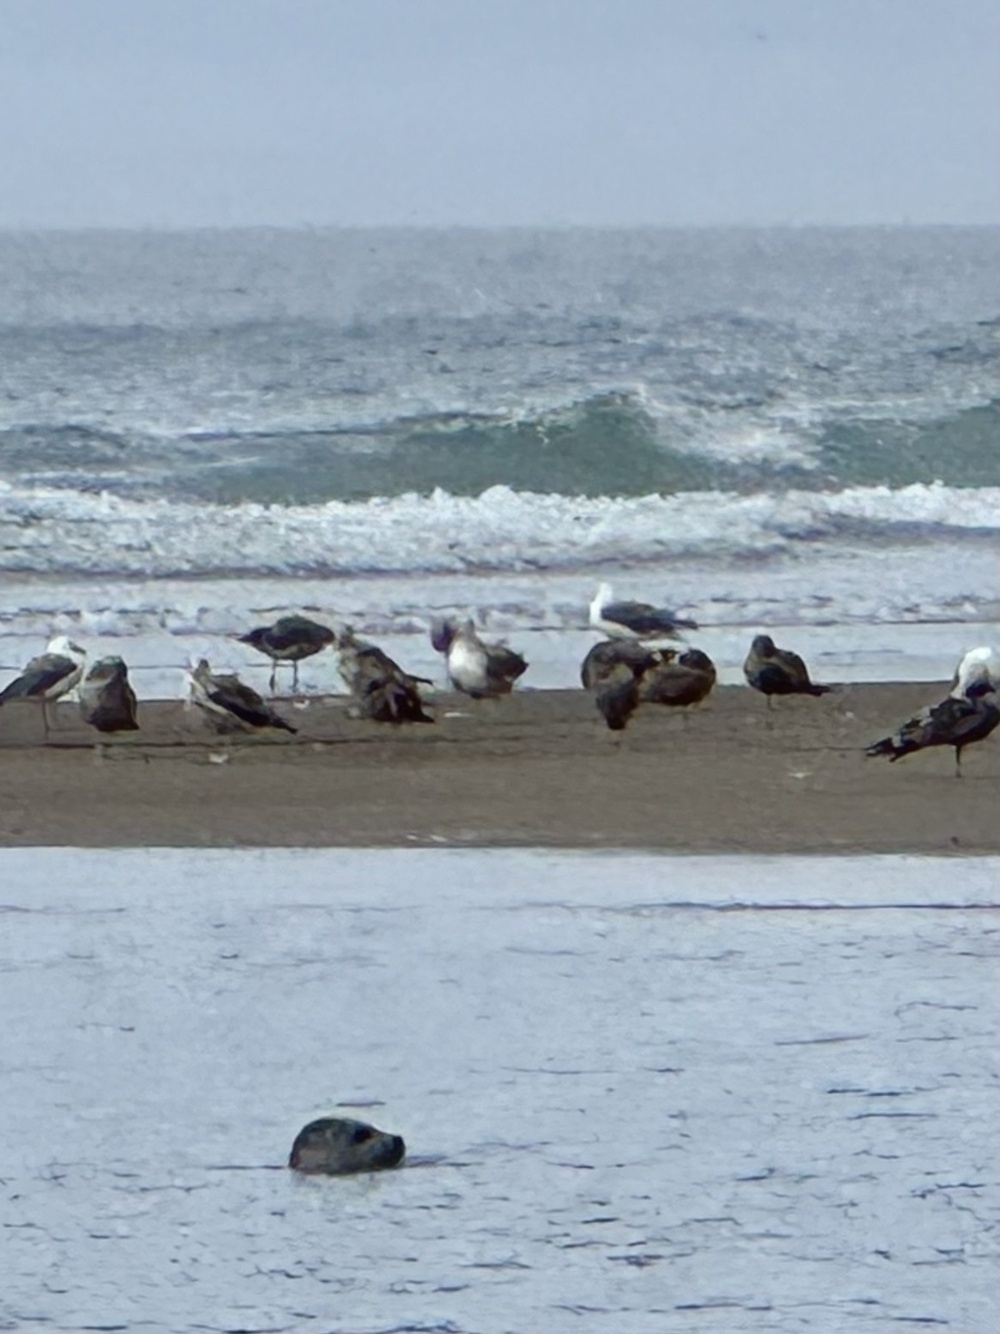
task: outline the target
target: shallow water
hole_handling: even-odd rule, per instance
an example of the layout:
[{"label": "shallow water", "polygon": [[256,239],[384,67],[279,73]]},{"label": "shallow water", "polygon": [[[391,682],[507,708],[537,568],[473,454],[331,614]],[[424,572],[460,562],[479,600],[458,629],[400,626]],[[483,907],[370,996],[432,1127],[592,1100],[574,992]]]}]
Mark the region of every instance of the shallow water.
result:
[{"label": "shallow water", "polygon": [[[292,590],[282,580],[141,582],[124,589],[95,581],[33,582],[11,589],[11,607],[0,623],[0,689],[16,676],[53,633],[67,633],[95,659],[113,653],[123,656],[140,699],[186,697],[188,660],[206,656],[217,670],[235,670],[258,690],[267,691],[271,661],[234,638],[252,626],[269,624],[281,613],[298,609],[338,628],[346,624],[387,651],[409,671],[445,686],[443,659],[433,651],[427,630],[429,614],[472,613],[488,637],[506,638],[530,663],[518,688],[577,688],[581,661],[599,637],[585,626],[594,584],[589,578],[521,576],[511,579],[466,578],[444,588],[397,579],[373,579],[356,588],[301,580]],[[919,560],[927,575],[936,565],[940,596],[929,619],[908,604],[906,584],[915,562],[899,553],[879,566],[878,577],[839,561],[814,559],[809,568],[809,604],[799,617],[791,615],[804,572],[792,565],[764,573],[751,567],[726,572],[721,593],[718,571],[668,580],[673,605],[696,617],[701,628],[687,639],[713,658],[722,684],[744,684],[742,664],[754,634],[765,631],[804,656],[816,681],[829,682],[946,680],[967,648],[1000,641],[1000,622],[992,605],[982,610],[948,596],[954,572],[930,551]],[[345,691],[333,654],[323,653],[300,664],[300,686],[304,694]],[[632,574],[618,586],[643,598],[663,602],[663,586],[647,574],[642,581]],[[279,668],[278,690],[291,690],[292,670]]]},{"label": "shallow water", "polygon": [[[997,859],[669,857],[517,851],[287,852],[7,850],[0,854],[4,1079],[0,1083],[0,1172],[6,1277],[0,1287],[0,1327],[262,1330],[867,1330],[953,1328],[976,1334],[996,1329]],[[279,1168],[300,1125],[339,1106],[405,1136],[410,1154],[402,1170],[360,1178],[298,1179]]]}]

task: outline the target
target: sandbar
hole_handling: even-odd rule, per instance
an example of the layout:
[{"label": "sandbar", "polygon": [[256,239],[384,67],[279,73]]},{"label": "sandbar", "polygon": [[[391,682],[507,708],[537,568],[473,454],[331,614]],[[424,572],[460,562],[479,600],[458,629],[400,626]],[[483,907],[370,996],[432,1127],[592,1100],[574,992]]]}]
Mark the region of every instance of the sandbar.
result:
[{"label": "sandbar", "polygon": [[520,691],[504,700],[476,702],[443,692],[433,699],[436,724],[393,727],[351,718],[344,697],[275,702],[300,733],[218,738],[199,714],[178,701],[143,702],[140,707],[141,731],[99,745],[72,702],[58,705],[55,731],[44,745],[40,708],[22,703],[0,709],[0,846],[211,846],[215,847],[510,846],[653,849],[682,852],[993,854],[1000,852],[1000,733],[966,750],[958,780],[951,748],[939,748],[893,764],[864,757],[864,747],[948,691],[945,682],[850,684],[823,698],[780,698],[769,710],[764,698],[744,687],[719,687],[704,705],[685,711],[645,705],[622,735],[608,732],[585,691]]}]

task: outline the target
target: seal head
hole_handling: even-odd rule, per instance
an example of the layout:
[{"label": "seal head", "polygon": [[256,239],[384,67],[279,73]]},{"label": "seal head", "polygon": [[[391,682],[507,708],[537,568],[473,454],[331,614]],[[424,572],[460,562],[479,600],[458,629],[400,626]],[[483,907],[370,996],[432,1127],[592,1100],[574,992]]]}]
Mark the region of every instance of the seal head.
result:
[{"label": "seal head", "polygon": [[402,1137],[381,1131],[366,1123],[346,1118],[321,1118],[306,1125],[295,1138],[289,1158],[289,1167],[302,1173],[331,1175],[381,1170],[398,1166],[405,1154],[405,1144]]}]

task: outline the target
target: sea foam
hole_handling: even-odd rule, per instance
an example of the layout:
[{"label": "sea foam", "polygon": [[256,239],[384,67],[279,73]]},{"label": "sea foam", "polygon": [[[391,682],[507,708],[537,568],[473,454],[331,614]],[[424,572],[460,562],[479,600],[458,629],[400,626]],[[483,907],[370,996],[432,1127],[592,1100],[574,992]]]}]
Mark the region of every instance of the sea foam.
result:
[{"label": "sea foam", "polygon": [[524,493],[499,485],[471,498],[436,490],[429,495],[408,494],[356,503],[331,501],[316,506],[233,505],[130,498],[0,484],[0,568],[15,573],[166,577],[187,575],[404,573],[462,571],[568,570],[610,561],[639,563],[662,558],[727,558],[781,553],[800,540],[854,543],[865,537],[883,542],[921,531],[928,539],[996,532],[1000,524],[1000,488],[962,489],[936,484],[744,495],[716,491],[623,498],[592,498]]}]

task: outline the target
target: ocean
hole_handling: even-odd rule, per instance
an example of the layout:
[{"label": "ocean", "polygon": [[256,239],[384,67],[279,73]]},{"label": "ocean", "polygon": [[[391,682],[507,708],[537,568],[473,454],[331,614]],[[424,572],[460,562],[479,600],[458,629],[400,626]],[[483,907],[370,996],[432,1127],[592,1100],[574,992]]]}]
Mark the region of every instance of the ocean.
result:
[{"label": "ocean", "polygon": [[[491,1334],[538,1329],[558,1334],[950,1330],[981,1334],[997,1329],[997,859],[695,857],[487,850],[0,850],[4,934],[0,1170],[4,1255],[0,1329]],[[406,1138],[407,1158],[400,1170],[346,1178],[298,1178],[284,1168],[294,1135],[317,1115],[356,1116]]]},{"label": "ocean", "polygon": [[[795,1330],[995,1329],[996,859],[670,857],[477,850],[1,850],[4,1041],[0,1327],[417,1332]],[[265,686],[269,665],[231,637],[291,609],[355,627],[422,675],[442,675],[426,634],[432,615],[459,611],[527,653],[526,687],[572,686],[587,647],[586,608],[598,580],[696,619],[723,681],[736,680],[750,637],[763,629],[806,654],[818,680],[944,679],[964,648],[998,639],[1000,253],[995,228],[749,231],[274,231],[0,234],[0,685],[55,632],[125,657],[141,696],[178,695],[193,652]],[[339,1109],[406,1136],[402,1170],[343,1180],[296,1179],[281,1166],[300,1126]],[[306,690],[342,688],[328,654],[302,665]]]},{"label": "ocean", "polygon": [[[820,679],[943,678],[966,647],[998,637],[1000,246],[992,227],[756,230],[517,231],[323,230],[0,234],[0,667],[13,671],[54,632],[71,633],[93,652],[123,652],[142,694],[178,693],[183,663],[194,650],[263,678],[268,666],[230,637],[289,609],[312,613],[389,644],[413,670],[440,670],[425,638],[432,615],[459,611],[520,646],[533,663],[524,685],[571,685],[587,645],[586,606],[600,578],[622,595],[668,605],[705,626],[699,641],[734,680],[751,636],[776,630],[812,656]],[[307,689],[331,689],[336,677],[326,662],[303,673]]]}]

